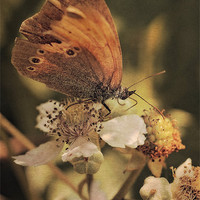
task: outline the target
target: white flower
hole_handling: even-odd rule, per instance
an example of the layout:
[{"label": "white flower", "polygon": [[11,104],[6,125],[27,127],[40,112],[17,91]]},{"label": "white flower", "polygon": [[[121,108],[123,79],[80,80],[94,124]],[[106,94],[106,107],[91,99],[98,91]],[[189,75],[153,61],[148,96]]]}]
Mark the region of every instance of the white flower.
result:
[{"label": "white flower", "polygon": [[107,143],[113,147],[118,147],[123,148],[128,147],[135,148],[139,145],[143,145],[145,140],[146,139],[144,134],[147,133],[146,128],[146,126],[143,119],[137,115],[133,114],[131,115],[126,115],[118,117],[102,123],[103,127],[101,131],[99,133],[101,138]]},{"label": "white flower", "polygon": [[140,194],[143,200],[170,200],[172,196],[171,191],[170,185],[168,181],[164,178],[156,178],[152,176],[149,177],[144,180],[144,184],[140,190]]},{"label": "white flower", "polygon": [[47,133],[47,135],[56,137],[56,139],[52,141],[42,144],[38,147],[32,150],[28,151],[25,155],[16,156],[12,157],[15,159],[15,163],[26,166],[35,166],[44,164],[50,161],[56,157],[60,153],[63,148],[63,146],[67,144],[70,147],[63,153],[62,158],[63,161],[71,161],[75,157],[89,157],[98,152],[101,153],[98,149],[96,145],[89,141],[89,134],[96,130],[100,115],[101,108],[101,104],[85,103],[87,104],[77,104],[67,108],[68,104],[64,103],[60,103],[56,101],[48,101],[50,102],[44,103],[37,107],[39,114],[37,118],[37,123],[36,127]]},{"label": "white flower", "polygon": [[87,158],[98,155],[99,159],[98,163],[103,160],[103,156],[99,150],[99,140],[98,136],[95,144],[91,137],[99,134],[101,138],[110,145],[114,147],[120,147],[124,148],[127,146],[133,148],[143,144],[145,139],[146,127],[142,118],[136,115],[128,115],[117,117],[106,122],[102,122],[105,115],[102,110],[102,103],[86,102],[75,102],[71,107],[69,103],[62,103],[55,101],[50,101],[37,107],[39,114],[37,117],[37,123],[36,127],[47,133],[48,136],[53,136],[55,140],[41,145],[35,149],[31,150],[24,155],[14,156],[15,162],[25,166],[35,166],[44,164],[55,158],[61,151],[66,144],[69,147],[62,153],[62,160],[65,162],[70,161],[68,162],[74,163],[74,159],[82,157]]},{"label": "white flower", "polygon": [[174,180],[170,185],[166,178],[156,178],[152,176],[149,177],[145,179],[144,184],[140,190],[140,194],[143,200],[178,200],[199,199],[200,199],[200,167],[196,167],[192,166],[192,162],[190,158],[187,159],[187,160],[176,169],[173,169],[174,174],[173,172]]},{"label": "white flower", "polygon": [[174,179],[173,183],[171,184],[171,188],[173,199],[178,200],[196,199],[200,199],[200,167],[196,167],[192,166],[192,162],[190,158],[189,158],[175,170]]}]

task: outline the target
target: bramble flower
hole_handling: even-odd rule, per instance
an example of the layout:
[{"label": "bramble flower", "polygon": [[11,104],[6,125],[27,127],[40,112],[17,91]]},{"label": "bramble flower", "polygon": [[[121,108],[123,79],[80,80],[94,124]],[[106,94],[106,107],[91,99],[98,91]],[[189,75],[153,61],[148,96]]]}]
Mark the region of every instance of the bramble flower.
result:
[{"label": "bramble flower", "polygon": [[150,200],[181,200],[196,199],[200,199],[200,167],[196,167],[192,166],[190,157],[187,160],[176,169],[172,170],[174,171],[174,181],[170,185],[166,178],[156,178],[152,176],[149,177],[145,179],[144,184],[140,190],[140,194],[143,200],[149,199]]},{"label": "bramble flower", "polygon": [[[76,104],[68,108],[69,103],[60,103],[56,101],[48,101],[50,102],[44,103],[37,107],[39,114],[37,118],[37,123],[36,127],[43,131],[47,133],[48,136],[54,136],[56,140],[49,141],[32,150],[28,151],[25,155],[15,156],[15,163],[26,166],[35,166],[44,164],[50,161],[56,157],[61,151],[66,144],[68,147],[62,155],[62,159],[64,162],[68,161],[73,163],[73,159],[78,157],[84,158],[88,158],[95,155],[98,155],[97,164],[98,162],[98,169],[103,160],[103,156],[99,149],[97,145],[90,141],[90,134],[98,130],[98,123],[100,120],[102,112],[101,105],[100,103],[92,104],[94,103],[88,103]],[[88,160],[85,161],[88,163]]]},{"label": "bramble flower", "polygon": [[150,159],[148,163],[148,165],[153,174],[157,176],[160,176],[162,168],[165,165],[164,162],[168,155],[175,151],[179,151],[180,149],[184,149],[185,147],[181,142],[180,133],[176,125],[176,121],[175,120],[171,120],[169,116],[164,116],[163,112],[159,113],[157,111],[150,109],[149,111],[145,111],[145,115],[142,116],[147,127],[147,132],[146,139],[144,145],[138,146],[136,149],[140,151]]},{"label": "bramble flower", "polygon": [[[127,146],[135,148],[139,145],[144,144],[146,130],[146,126],[142,118],[136,115],[130,115],[118,117],[104,122],[104,117],[107,113],[104,109],[101,103],[95,103],[91,101],[81,103],[77,101],[60,103],[56,101],[51,101],[44,103],[37,107],[39,114],[37,118],[37,123],[36,127],[47,133],[48,136],[52,136],[56,139],[48,142],[47,142],[34,149],[29,151],[25,155],[15,156],[14,155],[15,163],[26,166],[35,166],[44,164],[52,160],[61,152],[63,148],[65,149],[62,154],[62,160],[65,162],[70,161],[78,173],[93,173],[97,172],[103,160],[103,156],[100,150],[99,140],[99,136],[110,145],[114,147],[121,147],[125,148]],[[63,147],[67,146],[67,148]]]},{"label": "bramble flower", "polygon": [[176,169],[174,175],[174,180],[172,184],[171,183],[171,188],[173,199],[178,200],[198,199],[200,199],[200,168],[199,166],[197,167],[192,166],[192,162],[190,158],[188,158],[185,162]]}]

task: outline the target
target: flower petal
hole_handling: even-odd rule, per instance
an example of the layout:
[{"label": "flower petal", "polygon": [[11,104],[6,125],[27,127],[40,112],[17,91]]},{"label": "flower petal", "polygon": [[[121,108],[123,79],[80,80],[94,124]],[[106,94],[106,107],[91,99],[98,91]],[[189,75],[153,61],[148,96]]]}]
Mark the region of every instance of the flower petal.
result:
[{"label": "flower petal", "polygon": [[[191,158],[189,158],[177,168],[175,172],[176,178],[178,179],[183,176],[191,176],[192,178],[193,174],[192,166],[192,162]],[[188,173],[189,172],[191,173]]]},{"label": "flower petal", "polygon": [[[59,114],[59,112],[63,110],[63,106],[60,102],[52,100],[37,106],[37,110],[39,111],[39,115],[37,117],[37,123],[36,128],[38,128],[43,131],[48,133],[51,130],[57,128],[57,118]],[[51,123],[51,119],[52,121]]]},{"label": "flower petal", "polygon": [[12,157],[16,160],[13,161],[17,164],[25,166],[36,166],[44,164],[50,161],[56,157],[60,152],[63,146],[63,144],[58,146],[58,142],[54,141],[49,141],[29,151],[24,155],[14,156]]},{"label": "flower petal", "polygon": [[81,156],[85,157],[89,157],[93,155],[95,153],[99,151],[97,147],[94,143],[91,142],[86,140],[85,138],[81,137],[80,137],[75,140],[75,141],[70,147],[62,156],[62,160],[65,162],[70,161],[74,158],[77,157],[81,157]]},{"label": "flower petal", "polygon": [[140,190],[139,192],[143,200],[170,200],[172,196],[170,185],[166,178],[156,178],[152,176],[145,178],[144,184]]},{"label": "flower petal", "polygon": [[101,123],[103,124],[103,128],[99,133],[101,138],[107,143],[113,147],[119,147],[124,148],[127,146],[133,148],[135,148],[139,145],[143,145],[145,140],[146,139],[144,135],[147,131],[146,130],[146,126],[142,118],[137,115],[133,114],[131,115],[126,115],[119,117],[117,117],[111,120]]},{"label": "flower petal", "polygon": [[[54,111],[54,107],[57,106],[59,107],[60,103],[60,102],[54,100],[50,100],[50,101],[43,103],[38,106],[37,105],[37,109],[40,113],[41,114],[45,115],[47,114],[46,112],[52,113]],[[61,108],[60,111],[62,108],[61,106]]]}]

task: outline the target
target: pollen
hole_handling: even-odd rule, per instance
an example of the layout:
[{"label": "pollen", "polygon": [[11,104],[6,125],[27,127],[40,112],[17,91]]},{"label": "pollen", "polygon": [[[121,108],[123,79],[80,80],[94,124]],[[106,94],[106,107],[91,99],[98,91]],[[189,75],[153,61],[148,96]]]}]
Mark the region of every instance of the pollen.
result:
[{"label": "pollen", "polygon": [[152,109],[147,110],[149,111],[144,110],[145,114],[142,116],[146,125],[147,129],[147,133],[146,138],[147,138],[144,145],[141,145],[136,149],[142,152],[146,155],[150,157],[153,161],[162,157],[168,157],[168,155],[175,151],[179,151],[180,149],[184,149],[185,147],[181,142],[180,133],[178,128],[176,125],[176,121],[171,119],[170,116],[164,116],[163,112],[162,110],[162,115],[156,111]]}]

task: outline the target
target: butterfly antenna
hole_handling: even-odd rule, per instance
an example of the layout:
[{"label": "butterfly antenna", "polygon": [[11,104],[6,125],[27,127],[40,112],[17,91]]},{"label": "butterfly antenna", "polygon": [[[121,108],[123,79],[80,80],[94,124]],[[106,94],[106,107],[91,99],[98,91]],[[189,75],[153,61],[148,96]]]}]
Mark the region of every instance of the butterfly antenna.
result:
[{"label": "butterfly antenna", "polygon": [[166,72],[165,70],[164,70],[160,72],[149,76],[144,78],[144,79],[141,80],[135,83],[128,87],[128,89],[137,84],[149,78],[160,75]]},{"label": "butterfly antenna", "polygon": [[[154,106],[143,98],[139,95],[136,93],[134,93],[134,94],[144,101],[156,110],[163,118],[164,120],[165,118],[165,117],[161,111],[156,107]],[[131,99],[132,99],[132,98],[131,97]]]}]

